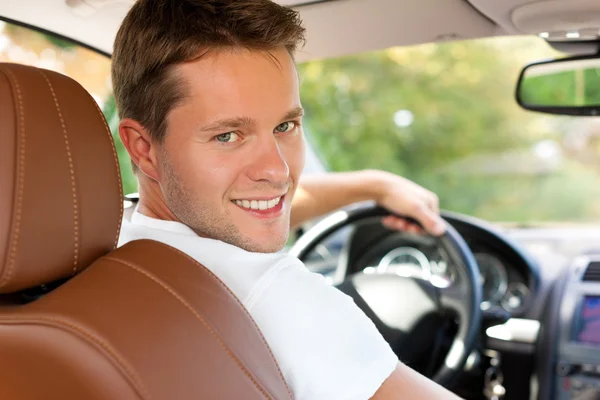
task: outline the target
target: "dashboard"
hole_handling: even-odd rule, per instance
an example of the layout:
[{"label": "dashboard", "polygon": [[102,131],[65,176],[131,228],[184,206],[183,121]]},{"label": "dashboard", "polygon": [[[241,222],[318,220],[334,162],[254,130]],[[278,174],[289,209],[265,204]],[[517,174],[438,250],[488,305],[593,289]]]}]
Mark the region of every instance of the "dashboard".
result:
[{"label": "dashboard", "polygon": [[[454,267],[440,248],[408,235],[394,234],[374,251],[369,258],[356,260],[357,265],[351,266],[354,272],[361,270],[366,273],[391,273],[403,276],[417,276],[430,281],[437,287],[447,287],[453,284],[456,274]],[[475,258],[480,268],[480,282],[482,289],[482,301],[481,308],[485,310],[500,307],[511,313],[521,311],[530,296],[530,292],[527,282],[526,272],[506,260],[503,255],[488,246],[476,244],[474,239],[466,238],[467,243],[473,249]]]},{"label": "dashboard", "polygon": [[[471,369],[471,382],[485,380],[489,371],[501,372],[509,398],[576,400],[600,398],[600,245],[600,228],[593,226],[497,227],[472,217],[445,212],[441,215],[460,233],[473,253],[480,269],[480,282],[483,294],[481,308],[484,312],[479,349],[481,357],[488,357],[483,376]],[[456,274],[455,267],[434,238],[392,231],[384,228],[378,220],[368,220],[340,230],[321,242],[304,261],[308,268],[323,275],[335,286],[356,273],[418,276],[438,287],[452,286]],[[470,386],[463,383],[461,397],[477,399],[482,395],[478,384]],[[504,322],[493,319],[503,315]]]},{"label": "dashboard", "polygon": [[[387,230],[376,220],[363,222],[326,240],[309,255],[305,262],[308,268],[327,277],[333,285],[340,283],[348,276],[361,271],[368,274],[397,274],[403,276],[417,276],[430,281],[436,287],[447,287],[452,285],[456,275],[455,267],[434,238]],[[483,311],[502,309],[514,316],[520,316],[526,313],[535,296],[539,281],[539,272],[537,263],[533,260],[516,245],[480,221],[456,214],[444,213],[444,218],[458,230],[473,252],[480,269],[480,281],[483,295],[481,307]]]}]

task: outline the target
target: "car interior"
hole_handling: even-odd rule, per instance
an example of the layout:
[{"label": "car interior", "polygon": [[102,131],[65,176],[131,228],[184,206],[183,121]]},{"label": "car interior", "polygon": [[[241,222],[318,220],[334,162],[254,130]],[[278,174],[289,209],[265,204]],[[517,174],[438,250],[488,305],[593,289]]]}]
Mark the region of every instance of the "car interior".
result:
[{"label": "car interior", "polygon": [[[135,0],[4,0],[0,5],[0,232],[0,377],[0,399],[89,399],[294,398],[261,333],[247,311],[223,283],[207,269],[170,246],[146,240],[116,248],[122,218],[133,210],[137,197],[124,167],[123,148],[114,135],[115,112],[108,79],[113,41],[120,23]],[[390,230],[379,223],[386,211],[371,203],[350,206],[301,228],[287,250],[347,295],[366,313],[402,361],[465,399],[600,399],[600,226],[591,211],[574,221],[537,224],[496,219],[468,206],[442,210],[448,231],[440,238]],[[282,4],[298,10],[307,30],[307,44],[296,57],[300,71],[316,77],[316,63],[349,62],[356,55],[388,51],[402,64],[401,50],[493,39],[536,38],[555,57],[518,64],[519,75],[499,85],[510,88],[508,102],[533,115],[565,115],[573,121],[594,121],[600,112],[600,3],[593,0],[316,0],[278,0]],[[552,168],[520,153],[500,158],[501,172],[486,159],[476,158],[477,167],[497,175],[511,168]],[[321,161],[324,142],[317,138],[309,144],[308,172],[341,169]],[[397,128],[410,127],[416,117],[402,109],[393,116]],[[557,154],[546,139],[534,149],[547,161]],[[541,192],[530,202],[543,201],[561,203],[557,192]],[[503,192],[503,206],[517,210],[524,205]],[[473,163],[456,164],[459,179],[465,179]],[[83,62],[65,50],[75,46],[86,54]],[[583,151],[600,144],[591,139],[580,146]],[[25,47],[26,31],[39,35]],[[563,213],[575,215],[580,209],[565,205]],[[577,192],[574,185],[559,188],[559,192]],[[475,86],[493,85],[494,81],[473,81]],[[338,88],[347,84],[331,73]],[[592,134],[581,128],[576,139]],[[437,170],[444,181],[448,169]],[[588,165],[599,162],[590,155]]]}]

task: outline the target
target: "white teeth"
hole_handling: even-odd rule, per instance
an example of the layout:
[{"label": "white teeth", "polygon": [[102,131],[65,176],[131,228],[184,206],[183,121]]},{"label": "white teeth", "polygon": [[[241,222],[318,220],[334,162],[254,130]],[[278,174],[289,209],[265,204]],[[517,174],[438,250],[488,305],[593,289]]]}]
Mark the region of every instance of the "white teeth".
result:
[{"label": "white teeth", "polygon": [[277,197],[277,198],[270,200],[234,200],[233,202],[239,206],[244,208],[256,210],[266,210],[274,207],[278,205],[281,201],[281,197]]},{"label": "white teeth", "polygon": [[272,208],[279,204],[281,197],[280,197],[273,199],[269,201],[269,203],[268,208]]}]

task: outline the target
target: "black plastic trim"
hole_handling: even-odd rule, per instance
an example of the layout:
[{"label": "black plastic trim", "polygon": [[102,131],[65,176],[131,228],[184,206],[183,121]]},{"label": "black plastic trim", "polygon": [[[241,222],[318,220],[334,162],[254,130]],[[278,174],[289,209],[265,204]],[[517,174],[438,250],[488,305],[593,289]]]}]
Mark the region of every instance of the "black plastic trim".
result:
[{"label": "black plastic trim", "polygon": [[501,340],[493,338],[488,338],[486,344],[487,348],[498,351],[513,353],[521,354],[529,356],[535,355],[536,351],[536,345],[528,343],[522,343],[514,341],[509,341]]},{"label": "black plastic trim", "polygon": [[594,106],[562,107],[564,106],[540,106],[530,105],[523,102],[519,94],[519,89],[527,69],[533,66],[547,64],[559,63],[573,61],[593,59],[600,59],[600,53],[597,54],[568,57],[557,59],[545,60],[528,64],[520,72],[514,94],[516,102],[523,108],[527,110],[545,113],[553,114],[577,116],[600,116],[600,105]]},{"label": "black plastic trim", "polygon": [[308,1],[304,2],[291,6],[291,8],[295,9],[309,6],[321,4],[325,3],[329,3],[337,1],[341,1],[339,0],[311,0],[313,1]]},{"label": "black plastic trim", "polygon": [[499,244],[504,248],[500,249],[504,254],[509,253],[527,267],[529,273],[527,286],[530,291],[530,302],[526,303],[525,310],[531,306],[531,300],[537,296],[541,283],[541,269],[539,263],[528,254],[521,246],[501,232],[499,232],[497,228],[490,224],[477,218],[453,212],[446,211],[442,211],[440,215],[462,234],[467,230],[471,230],[475,229],[486,234],[492,238],[494,242]]},{"label": "black plastic trim", "polygon": [[535,356],[536,364],[535,374],[538,380],[539,384],[538,400],[550,399],[554,397],[555,382],[554,369],[556,364],[561,323],[560,316],[560,308],[564,294],[570,281],[569,277],[572,273],[572,268],[565,268],[553,285],[549,294],[540,323],[540,329]]}]

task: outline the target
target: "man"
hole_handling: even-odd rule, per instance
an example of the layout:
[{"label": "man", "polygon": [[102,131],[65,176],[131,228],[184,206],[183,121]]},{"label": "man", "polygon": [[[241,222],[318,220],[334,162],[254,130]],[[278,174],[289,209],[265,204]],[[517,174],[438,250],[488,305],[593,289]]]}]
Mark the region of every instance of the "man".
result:
[{"label": "man", "polygon": [[[118,132],[137,169],[140,192],[139,210],[123,225],[121,243],[142,238],[158,240],[180,249],[213,271],[238,297],[256,321],[271,348],[295,399],[404,399],[455,398],[450,393],[401,364],[376,329],[350,298],[326,284],[321,276],[309,272],[298,260],[279,252],[288,239],[291,216],[296,223],[352,201],[373,198],[385,206],[419,217],[432,231],[440,231],[435,196],[393,175],[372,171],[326,176],[305,181],[292,215],[292,204],[303,166],[302,110],[298,90],[298,79],[292,55],[303,41],[304,30],[296,13],[267,0],[140,0],[135,4],[121,26],[114,46],[112,78],[121,120]],[[391,219],[385,223],[403,228],[402,221]],[[413,191],[411,200],[402,194],[408,188]]]}]

